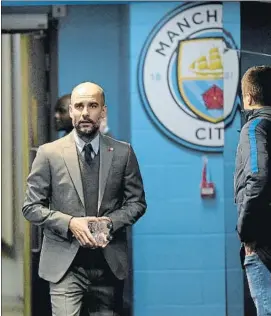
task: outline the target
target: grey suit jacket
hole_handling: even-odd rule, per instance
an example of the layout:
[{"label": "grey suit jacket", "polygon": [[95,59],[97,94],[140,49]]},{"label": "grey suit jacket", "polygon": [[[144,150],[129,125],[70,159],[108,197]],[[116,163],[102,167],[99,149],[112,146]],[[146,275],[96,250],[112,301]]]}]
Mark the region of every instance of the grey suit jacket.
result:
[{"label": "grey suit jacket", "polygon": [[[77,240],[72,237],[68,227],[70,219],[74,216],[80,217],[86,215],[82,184],[76,147],[72,131],[69,135],[50,143],[40,146],[28,177],[25,201],[22,210],[24,217],[32,223],[44,227],[44,236],[41,253],[39,269],[39,276],[54,283],[59,281],[67,271],[75,256],[80,246]],[[127,245],[126,226],[134,224],[144,213],[147,208],[141,175],[135,154],[130,144],[118,141],[106,136],[100,135],[100,162],[98,207],[97,212],[98,216],[107,216],[111,218],[113,225],[113,239],[103,251],[106,259],[111,269],[118,279],[124,279],[128,271]]]}]

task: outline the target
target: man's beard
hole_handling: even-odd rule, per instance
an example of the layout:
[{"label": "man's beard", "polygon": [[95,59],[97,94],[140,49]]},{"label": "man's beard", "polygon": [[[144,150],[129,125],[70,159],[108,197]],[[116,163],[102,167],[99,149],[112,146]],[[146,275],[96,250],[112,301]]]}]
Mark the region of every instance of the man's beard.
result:
[{"label": "man's beard", "polygon": [[75,125],[75,128],[79,137],[83,138],[81,139],[89,140],[93,139],[95,135],[96,135],[99,130],[99,123],[96,122],[96,123],[92,121],[89,121],[87,122],[92,124],[92,127],[90,128],[83,128],[80,126],[82,122],[79,122],[79,123]]}]

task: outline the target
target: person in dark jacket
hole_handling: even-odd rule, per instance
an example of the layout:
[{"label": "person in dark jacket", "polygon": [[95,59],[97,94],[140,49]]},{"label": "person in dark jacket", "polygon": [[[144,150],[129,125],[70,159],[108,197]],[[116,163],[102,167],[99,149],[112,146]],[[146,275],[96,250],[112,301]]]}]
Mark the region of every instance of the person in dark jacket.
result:
[{"label": "person in dark jacket", "polygon": [[71,103],[71,94],[67,94],[62,96],[58,99],[54,109],[55,111],[54,115],[56,131],[61,132],[63,132],[62,135],[58,135],[61,137],[68,135],[73,129],[72,120],[70,116],[69,109],[69,107]]},{"label": "person in dark jacket", "polygon": [[271,158],[271,66],[257,66],[247,70],[242,79],[242,90],[244,109],[247,119],[246,123],[241,130],[236,159],[236,166],[234,178],[235,204],[237,204],[238,212],[237,230],[241,243],[241,258],[242,264],[245,269],[252,298],[256,307],[258,316],[264,316],[271,315]]}]

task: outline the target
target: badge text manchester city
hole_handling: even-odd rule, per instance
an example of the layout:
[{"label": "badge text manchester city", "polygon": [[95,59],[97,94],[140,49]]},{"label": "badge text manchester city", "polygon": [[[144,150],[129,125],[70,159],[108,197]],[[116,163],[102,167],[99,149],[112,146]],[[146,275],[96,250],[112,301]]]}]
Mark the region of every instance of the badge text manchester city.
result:
[{"label": "badge text manchester city", "polygon": [[166,16],[156,25],[146,41],[141,54],[138,71],[139,89],[143,103],[150,117],[167,136],[181,144],[194,149],[205,151],[222,151],[224,144],[224,128],[233,120],[239,100],[237,93],[239,76],[239,63],[237,47],[232,35],[222,25],[222,4],[203,4],[187,4],[177,8]]}]

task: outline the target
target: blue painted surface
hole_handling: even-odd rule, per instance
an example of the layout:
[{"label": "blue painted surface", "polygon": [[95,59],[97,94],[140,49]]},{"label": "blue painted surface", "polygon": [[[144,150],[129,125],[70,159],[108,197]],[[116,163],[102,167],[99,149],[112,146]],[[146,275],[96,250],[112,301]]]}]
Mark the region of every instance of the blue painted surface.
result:
[{"label": "blue painted surface", "polygon": [[[139,94],[137,73],[140,53],[147,38],[161,18],[180,5],[175,3],[135,4],[130,5],[131,36],[130,46],[131,54],[131,108],[132,142],[138,156],[145,184],[148,203],[148,213],[134,228],[134,262],[135,316],[145,315],[152,316],[180,316],[209,315],[225,316],[227,308],[229,316],[240,316],[243,306],[241,269],[238,259],[238,242],[233,234],[228,238],[226,229],[230,226],[234,230],[236,212],[232,196],[233,180],[228,178],[228,169],[224,174],[225,162],[233,167],[235,155],[236,141],[232,141],[239,126],[239,113],[235,118],[230,128],[227,129],[224,154],[209,154],[209,165],[216,188],[217,195],[215,200],[202,201],[199,188],[202,168],[202,153],[188,149],[168,139],[155,125],[146,114]],[[238,47],[240,46],[240,16],[238,3],[224,4],[223,13],[224,27],[231,32]],[[234,17],[234,23],[229,19]],[[225,215],[229,210],[231,215]]]},{"label": "blue painted surface", "polygon": [[[148,211],[144,218],[134,227],[134,316],[164,316],[225,315],[226,308],[229,316],[240,316],[243,310],[242,275],[239,262],[238,251],[239,244],[234,230],[236,218],[236,211],[233,201],[232,179],[236,146],[238,141],[237,131],[240,126],[240,114],[237,114],[231,126],[225,133],[225,145],[223,154],[209,154],[209,164],[217,193],[216,200],[202,201],[200,197],[199,185],[201,180],[202,153],[187,149],[171,141],[157,129],[146,113],[139,94],[137,72],[140,53],[147,36],[152,30],[154,25],[168,12],[177,7],[179,3],[157,3],[131,4],[125,14],[125,18],[121,20],[123,14],[118,6],[96,6],[68,7],[69,16],[60,22],[59,45],[59,95],[66,93],[77,83],[84,80],[95,80],[105,87],[109,108],[110,128],[118,138],[119,128],[124,124],[131,124],[131,140],[139,161],[144,181],[148,203]],[[238,3],[224,3],[224,26],[233,36],[236,43],[240,48],[240,15]],[[125,102],[121,104],[123,91],[127,92]],[[122,49],[126,44],[128,49]],[[123,88],[128,82],[128,87]],[[123,111],[131,108],[128,112]]]},{"label": "blue painted surface", "polygon": [[[234,198],[233,195],[233,179],[236,149],[239,139],[239,131],[241,127],[241,121],[240,112],[237,113],[230,127],[226,130],[224,135],[225,141],[223,159],[224,157],[224,195],[225,233],[226,268],[226,283],[227,305],[227,312],[229,316],[237,316],[244,315],[243,297],[243,272],[240,265],[239,254],[240,243],[235,230],[237,219],[237,211],[236,207],[233,203]],[[237,2],[225,2],[223,5],[224,8],[223,15],[224,28],[231,33],[238,48],[242,47],[241,46],[240,21],[240,4]]]},{"label": "blue painted surface", "polygon": [[108,107],[108,115],[109,125],[112,132],[117,138],[120,134],[120,130],[122,117],[121,107],[123,100],[123,95],[128,92],[120,90],[123,76],[120,75],[128,70],[122,66],[122,48],[119,44],[121,39],[122,29],[123,25],[119,22],[122,19],[120,7],[115,4],[110,6],[69,6],[67,17],[60,19],[59,28],[59,53],[58,57],[59,69],[59,95],[70,93],[74,86],[84,81],[92,81],[97,83],[104,88],[106,97],[106,103]]},{"label": "blue painted surface", "polygon": [[[240,116],[238,112],[230,127],[226,129],[224,153],[209,155],[209,165],[217,193],[215,200],[201,201],[199,188],[202,168],[202,153],[178,145],[161,133],[146,114],[139,94],[137,72],[140,53],[146,39],[155,25],[164,15],[180,5],[176,2],[138,3],[131,3],[127,10],[117,5],[90,6],[81,1],[79,6],[68,6],[68,16],[59,20],[59,96],[70,92],[75,85],[86,80],[94,81],[102,85],[105,89],[109,115],[110,128],[116,137],[120,137],[124,125],[131,130],[131,140],[138,158],[145,185],[148,208],[146,215],[134,228],[134,289],[135,293],[134,316],[185,316],[206,315],[225,316],[228,309],[228,316],[239,316],[243,314],[242,274],[238,254],[239,243],[234,230],[236,221],[236,209],[233,203],[233,176],[235,152],[239,136],[237,131],[240,127]],[[232,35],[238,47],[240,47],[240,10],[239,3],[224,3],[223,16],[224,26]],[[24,5],[66,4],[65,2],[36,2],[24,2]]]}]

